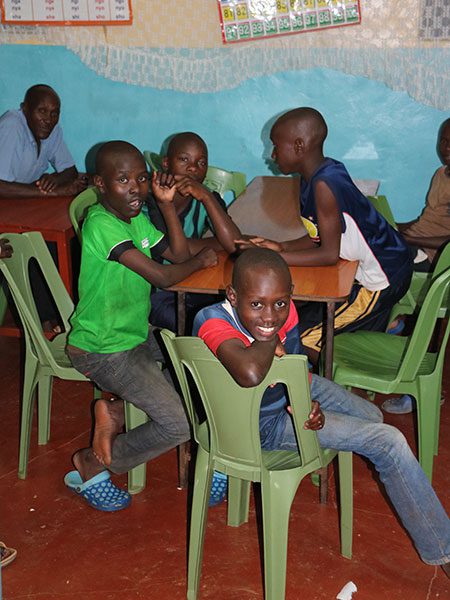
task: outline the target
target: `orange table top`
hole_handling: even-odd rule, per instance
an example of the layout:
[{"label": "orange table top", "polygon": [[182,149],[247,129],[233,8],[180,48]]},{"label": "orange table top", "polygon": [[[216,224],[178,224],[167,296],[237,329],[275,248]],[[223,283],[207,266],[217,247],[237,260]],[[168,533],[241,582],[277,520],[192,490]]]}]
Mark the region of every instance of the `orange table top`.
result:
[{"label": "orange table top", "polygon": [[[244,234],[258,235],[279,241],[301,237],[307,234],[299,217],[299,194],[300,178],[294,177],[259,176],[253,179],[246,189],[230,206],[228,212]],[[316,267],[290,267],[294,287],[293,298],[297,300],[306,300],[326,302],[334,302],[346,299],[352,288],[358,263],[339,260],[336,265]],[[219,254],[218,266],[198,271],[170,289],[180,292],[213,293],[223,292],[231,280],[233,259],[224,252]]]},{"label": "orange table top", "polygon": [[[339,260],[337,264],[332,266],[312,267],[290,267],[294,287],[293,298],[297,300],[306,300],[327,302],[344,300],[350,292],[354,279],[358,263],[343,260]],[[212,294],[222,292],[231,281],[232,268],[234,262],[232,258],[224,252],[218,253],[219,262],[217,266],[201,269],[169,289],[179,292],[210,293]]]},{"label": "orange table top", "polygon": [[242,194],[230,205],[228,212],[243,234],[257,235],[278,241],[294,239],[304,236],[306,231],[300,218],[299,209],[299,199],[300,177],[292,177],[258,176],[253,179]]},{"label": "orange table top", "polygon": [[0,233],[11,231],[19,232],[22,231],[53,231],[66,232],[72,228],[69,216],[69,206],[74,196],[56,196],[54,197],[41,197],[21,199],[15,198],[0,199]]}]

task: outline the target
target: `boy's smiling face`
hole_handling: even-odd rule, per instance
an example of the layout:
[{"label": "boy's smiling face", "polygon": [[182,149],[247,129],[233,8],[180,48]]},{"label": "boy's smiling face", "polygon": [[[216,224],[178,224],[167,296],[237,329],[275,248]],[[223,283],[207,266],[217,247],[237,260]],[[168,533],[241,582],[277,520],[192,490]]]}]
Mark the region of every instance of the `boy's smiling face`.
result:
[{"label": "boy's smiling face", "polygon": [[228,285],[227,296],[231,304],[235,308],[241,322],[255,340],[266,341],[273,339],[278,333],[286,321],[289,315],[292,286],[290,276],[263,265],[257,265],[253,268],[244,270],[234,288]]},{"label": "boy's smiling face", "polygon": [[130,223],[131,218],[136,217],[140,212],[149,190],[149,178],[143,156],[137,151],[126,151],[122,153],[112,153],[105,162],[100,175],[94,176],[94,182],[102,194],[102,203],[107,210],[123,221]]},{"label": "boy's smiling face", "polygon": [[27,123],[36,140],[40,140],[48,138],[51,133],[58,122],[60,114],[60,102],[58,97],[55,93],[49,92],[42,92],[34,96],[33,100],[22,103],[22,109],[27,121]]},{"label": "boy's smiling face", "polygon": [[208,155],[206,145],[197,139],[186,137],[179,140],[174,140],[173,147],[171,147],[167,156],[163,158],[163,166],[165,170],[175,176],[181,177],[188,176],[201,184],[205,179],[208,167]]}]

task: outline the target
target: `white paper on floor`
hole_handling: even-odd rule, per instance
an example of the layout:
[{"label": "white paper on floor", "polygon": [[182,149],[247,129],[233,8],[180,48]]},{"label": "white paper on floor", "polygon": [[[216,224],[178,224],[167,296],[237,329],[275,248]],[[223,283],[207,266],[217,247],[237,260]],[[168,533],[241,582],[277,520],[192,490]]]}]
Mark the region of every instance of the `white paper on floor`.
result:
[{"label": "white paper on floor", "polygon": [[357,588],[355,584],[351,581],[349,581],[341,590],[336,597],[336,600],[351,600],[352,598],[352,594],[357,591]]}]

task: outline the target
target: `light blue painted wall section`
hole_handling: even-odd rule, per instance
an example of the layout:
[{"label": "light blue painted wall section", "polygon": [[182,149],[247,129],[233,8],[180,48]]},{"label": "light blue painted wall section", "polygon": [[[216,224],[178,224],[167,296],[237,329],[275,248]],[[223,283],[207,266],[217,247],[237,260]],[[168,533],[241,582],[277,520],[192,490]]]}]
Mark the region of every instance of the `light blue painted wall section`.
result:
[{"label": "light blue painted wall section", "polygon": [[16,45],[0,45],[0,113],[18,106],[28,86],[41,82],[51,84],[61,96],[63,109],[61,121],[67,142],[80,170],[84,170],[84,159],[89,148],[98,142],[113,139],[125,139],[144,149],[158,150],[167,136],[177,131],[190,130],[198,132],[208,142],[211,164],[246,172],[249,180],[257,175],[272,174],[266,160],[270,154],[268,131],[274,116],[290,108],[303,105],[313,106],[323,113],[329,125],[329,135],[326,145],[326,154],[343,161],[354,178],[380,179],[380,192],[387,195],[398,221],[415,217],[421,209],[432,175],[439,164],[436,152],[436,136],[439,125],[449,114],[417,103],[405,93],[394,92],[381,83],[327,69],[314,69],[269,75],[249,80],[235,89],[215,93],[193,94],[139,87],[107,80],[89,69],[70,51],[61,47]]}]

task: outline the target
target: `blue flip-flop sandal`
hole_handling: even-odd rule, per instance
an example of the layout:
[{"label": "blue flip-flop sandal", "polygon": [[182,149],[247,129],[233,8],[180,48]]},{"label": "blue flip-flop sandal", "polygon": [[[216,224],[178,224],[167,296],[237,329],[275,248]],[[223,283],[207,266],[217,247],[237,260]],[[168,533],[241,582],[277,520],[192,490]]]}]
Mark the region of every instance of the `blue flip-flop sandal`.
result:
[{"label": "blue flip-flop sandal", "polygon": [[405,321],[403,320],[399,320],[396,326],[391,328],[387,330],[387,333],[393,335],[398,335],[403,332],[403,331],[405,327]]},{"label": "blue flip-flop sandal", "polygon": [[90,506],[98,510],[109,512],[121,510],[129,506],[131,502],[131,497],[129,493],[119,488],[112,483],[109,472],[105,470],[92,478],[84,482],[83,481],[78,471],[74,470],[66,474],[64,478],[65,485],[75,493],[85,499]]},{"label": "blue flip-flop sandal", "polygon": [[210,507],[215,506],[220,503],[224,500],[227,493],[228,483],[228,479],[226,475],[218,471],[214,471],[213,476],[210,494],[209,505]]}]

